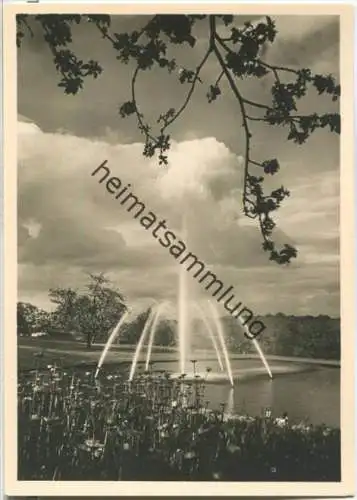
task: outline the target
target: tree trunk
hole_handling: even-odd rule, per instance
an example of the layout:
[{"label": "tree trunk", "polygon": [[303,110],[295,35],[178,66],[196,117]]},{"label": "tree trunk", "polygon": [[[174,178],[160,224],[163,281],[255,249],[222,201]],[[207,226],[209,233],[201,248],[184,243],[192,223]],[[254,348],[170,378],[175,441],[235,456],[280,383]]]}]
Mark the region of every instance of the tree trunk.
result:
[{"label": "tree trunk", "polygon": [[87,340],[86,347],[87,349],[91,349],[92,343],[92,336],[89,332],[87,335]]}]

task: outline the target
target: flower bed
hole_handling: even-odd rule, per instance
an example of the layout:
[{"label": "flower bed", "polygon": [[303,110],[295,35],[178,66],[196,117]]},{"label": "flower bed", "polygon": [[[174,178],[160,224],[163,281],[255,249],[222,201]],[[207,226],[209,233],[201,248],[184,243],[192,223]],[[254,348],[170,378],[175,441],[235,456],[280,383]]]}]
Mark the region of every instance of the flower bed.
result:
[{"label": "flower bed", "polygon": [[204,398],[204,379],[198,377],[189,383],[182,378],[173,380],[164,372],[144,373],[128,384],[126,374],[113,372],[102,373],[99,381],[94,381],[94,370],[77,374],[50,366],[45,370],[38,370],[19,376],[18,393],[18,479],[23,480],[130,480],[259,481],[340,481],[340,431],[322,426],[290,425],[286,419],[273,417],[227,416],[223,404],[218,412],[210,410]]}]

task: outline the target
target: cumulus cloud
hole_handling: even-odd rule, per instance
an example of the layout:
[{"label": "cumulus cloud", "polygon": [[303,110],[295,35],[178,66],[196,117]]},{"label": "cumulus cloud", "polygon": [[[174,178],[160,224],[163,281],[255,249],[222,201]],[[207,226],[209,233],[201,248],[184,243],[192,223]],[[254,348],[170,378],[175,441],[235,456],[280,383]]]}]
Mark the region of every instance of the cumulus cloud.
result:
[{"label": "cumulus cloud", "polygon": [[[39,129],[30,136],[19,129],[19,172],[18,195],[19,245],[19,261],[24,266],[53,267],[53,272],[65,265],[76,274],[89,270],[105,270],[116,274],[129,270],[132,278],[122,285],[136,295],[139,291],[133,288],[134,275],[138,274],[144,291],[147,287],[145,269],[156,269],[156,273],[162,273],[165,265],[175,269],[177,265],[172,257],[139,224],[106,190],[91,173],[106,159],[113,175],[117,176],[126,184],[130,183],[132,192],[160,217],[165,217],[169,228],[180,230],[181,215],[187,204],[187,196],[199,206],[199,194],[205,192],[204,209],[192,221],[198,241],[207,239],[205,232],[211,233],[225,223],[225,213],[219,202],[229,199],[232,195],[231,190],[223,186],[233,185],[231,177],[240,161],[222,144],[212,138],[187,141],[174,145],[169,167],[165,170],[160,170],[155,163],[142,158],[142,144],[114,145],[102,141],[86,139],[64,134],[44,133]],[[214,256],[217,262],[236,258],[236,253],[229,254],[222,244]],[[209,224],[214,219],[215,227]]]},{"label": "cumulus cloud", "polygon": [[22,115],[19,115],[17,124],[18,134],[23,135],[29,134],[30,135],[35,134],[41,131],[40,127],[39,127],[33,122],[29,119]]},{"label": "cumulus cloud", "polygon": [[[336,200],[335,176],[330,173],[319,182],[313,176],[303,179],[295,185],[291,206],[287,204],[281,220],[282,226],[292,231],[294,239],[277,230],[277,243],[294,242],[298,237],[305,238],[307,256],[293,271],[295,281],[291,281],[292,273],[269,263],[261,249],[260,235],[256,226],[241,224],[245,219],[239,213],[241,191],[239,182],[235,181],[241,160],[224,145],[213,138],[196,139],[174,144],[169,167],[161,171],[155,163],[143,158],[141,144],[119,145],[62,134],[48,134],[38,129],[30,136],[19,129],[19,236],[20,289],[26,297],[31,293],[43,300],[46,288],[57,286],[82,286],[87,272],[102,270],[107,271],[135,307],[143,306],[154,298],[168,297],[175,301],[176,289],[177,263],[133,217],[90,174],[105,158],[113,175],[132,185],[132,191],[146,204],[147,208],[167,220],[167,225],[180,231],[180,218],[186,206],[189,215],[190,229],[187,240],[190,248],[215,271],[220,278],[237,287],[246,303],[250,303],[262,311],[271,310],[272,301],[267,292],[278,281],[282,291],[281,300],[275,299],[280,308],[287,307],[287,290],[298,290],[302,298],[308,284],[311,294],[317,286],[316,298],[320,304],[321,281],[311,283],[307,270],[318,264],[322,271],[319,279],[326,281],[324,264],[330,268],[337,263],[333,251],[318,262],[313,238],[321,242],[313,230],[317,218],[327,213],[335,214]],[[305,231],[299,232],[299,215],[304,218]],[[310,210],[305,209],[309,197]],[[300,306],[306,308],[305,299]]]},{"label": "cumulus cloud", "polygon": [[159,185],[165,198],[173,199],[179,203],[185,202],[189,199],[201,199],[213,194],[217,198],[227,198],[230,194],[233,185],[232,180],[241,165],[241,158],[232,153],[224,144],[219,142],[214,138],[205,138],[203,139],[194,139],[175,144],[170,152],[170,156],[168,168],[163,170],[159,178]]}]

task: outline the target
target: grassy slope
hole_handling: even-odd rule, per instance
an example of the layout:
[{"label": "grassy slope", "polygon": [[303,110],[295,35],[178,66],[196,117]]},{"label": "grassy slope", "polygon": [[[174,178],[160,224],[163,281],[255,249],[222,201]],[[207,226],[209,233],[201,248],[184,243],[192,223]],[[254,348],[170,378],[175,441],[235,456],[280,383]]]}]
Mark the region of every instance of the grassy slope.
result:
[{"label": "grassy slope", "polygon": [[[57,362],[63,366],[88,365],[96,365],[99,359],[103,346],[102,344],[93,346],[91,350],[86,350],[85,345],[78,342],[24,338],[18,338],[18,369],[23,370],[32,369],[36,367],[37,358],[33,355],[41,351],[43,355],[40,359],[40,366],[45,366]],[[105,364],[131,363],[135,346],[120,346],[116,345],[111,347],[107,355]],[[294,362],[323,365],[328,366],[340,366],[339,361],[277,356],[266,356],[270,360]],[[175,349],[171,348],[166,348],[154,347],[153,352],[153,357],[155,361],[173,361],[177,359],[177,353]],[[194,356],[198,359],[215,359],[213,351],[197,351]],[[232,354],[230,359],[256,358],[258,355],[242,355]],[[141,361],[145,359],[145,354],[141,357]]]}]

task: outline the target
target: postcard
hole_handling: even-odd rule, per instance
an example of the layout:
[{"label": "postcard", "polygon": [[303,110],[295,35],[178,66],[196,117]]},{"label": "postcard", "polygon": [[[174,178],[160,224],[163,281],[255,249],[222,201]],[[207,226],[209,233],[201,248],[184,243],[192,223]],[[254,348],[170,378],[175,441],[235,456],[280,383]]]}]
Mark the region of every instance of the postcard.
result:
[{"label": "postcard", "polygon": [[344,4],[245,4],[43,4],[39,1],[4,5],[4,200],[4,263],[5,491],[6,495],[102,497],[107,496],[346,496],[354,493],[354,311],[353,290],[354,244],[353,109],[353,8]]}]

